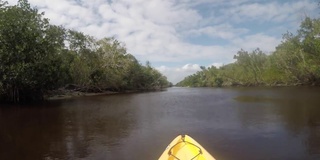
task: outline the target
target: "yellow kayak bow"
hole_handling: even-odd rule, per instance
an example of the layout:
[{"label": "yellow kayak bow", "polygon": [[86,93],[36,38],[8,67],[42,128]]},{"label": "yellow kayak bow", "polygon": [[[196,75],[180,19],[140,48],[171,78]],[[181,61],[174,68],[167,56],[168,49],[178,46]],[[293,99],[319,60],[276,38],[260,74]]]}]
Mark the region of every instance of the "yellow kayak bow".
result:
[{"label": "yellow kayak bow", "polygon": [[215,160],[201,145],[188,135],[179,135],[171,142],[160,157],[159,160]]}]

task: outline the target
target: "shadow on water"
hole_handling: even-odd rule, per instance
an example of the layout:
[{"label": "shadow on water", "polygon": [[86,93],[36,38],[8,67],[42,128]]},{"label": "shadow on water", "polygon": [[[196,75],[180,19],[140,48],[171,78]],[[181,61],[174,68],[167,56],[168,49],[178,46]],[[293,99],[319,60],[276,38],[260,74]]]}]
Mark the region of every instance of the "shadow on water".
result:
[{"label": "shadow on water", "polygon": [[[293,155],[292,158],[305,159],[316,159],[320,154],[320,96],[319,88],[301,87],[299,88],[283,88],[275,90],[273,89],[265,89],[260,92],[256,90],[253,93],[250,89],[241,91],[241,95],[236,96],[234,100],[240,103],[246,104],[245,107],[239,107],[238,110],[239,110],[238,114],[242,123],[246,129],[250,129],[252,133],[262,136],[258,140],[264,140],[272,141],[277,136],[282,139],[283,143],[274,143],[278,145],[273,147],[283,151],[281,152]],[[306,149],[306,155],[303,155],[300,151]],[[297,137],[306,137],[302,140]],[[289,152],[288,148],[292,148]]]},{"label": "shadow on water", "polygon": [[[94,153],[95,159],[108,158],[112,159],[114,155],[107,153],[112,151],[113,146],[118,146],[121,139],[129,134],[131,128],[135,123],[130,114],[134,112],[132,107],[124,105],[128,101],[130,96],[126,96],[127,100],[123,101],[121,96],[110,96],[107,98],[97,96],[89,98],[84,97],[75,99],[53,101],[46,103],[18,106],[5,107],[0,109],[0,159],[76,159],[87,158]],[[115,106],[118,110],[112,110]]]},{"label": "shadow on water", "polygon": [[[0,111],[0,142],[1,140],[0,149],[0,159],[42,159],[44,155],[49,153],[55,142],[63,141],[62,137],[63,131],[61,128],[63,125],[63,121],[60,116],[61,112],[56,108],[47,107],[49,108],[41,107],[38,105],[16,105],[10,107],[2,108]],[[63,146],[55,146],[57,147],[66,148]],[[59,153],[59,155],[63,155],[65,153]],[[65,152],[65,150],[61,150],[61,152]]]}]

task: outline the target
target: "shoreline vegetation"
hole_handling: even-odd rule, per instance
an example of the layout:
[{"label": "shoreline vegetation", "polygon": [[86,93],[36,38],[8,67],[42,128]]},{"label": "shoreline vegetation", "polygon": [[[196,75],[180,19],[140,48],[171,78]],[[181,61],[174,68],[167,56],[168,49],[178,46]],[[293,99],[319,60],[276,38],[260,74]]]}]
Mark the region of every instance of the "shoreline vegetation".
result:
[{"label": "shoreline vegetation", "polygon": [[175,86],[188,87],[215,87],[238,86],[316,86],[320,86],[320,18],[313,19],[309,17],[306,17],[301,23],[296,35],[288,32],[283,35],[283,40],[276,48],[274,52],[268,54],[262,51],[258,48],[250,52],[242,49],[234,56],[235,61],[236,62],[224,65],[218,68],[214,66],[208,68],[201,66],[202,70],[185,78]]},{"label": "shoreline vegetation", "polygon": [[159,88],[147,89],[141,90],[143,89],[137,90],[125,90],[121,91],[111,90],[107,90],[94,87],[84,87],[73,85],[67,85],[67,86],[59,88],[60,89],[49,91],[44,95],[44,99],[47,100],[54,100],[67,99],[79,97],[88,96],[110,95],[118,94],[137,93],[153,91],[161,91],[165,89],[166,88]]},{"label": "shoreline vegetation", "polygon": [[27,0],[19,0],[16,5],[11,6],[5,1],[0,0],[0,103],[20,103],[41,101],[48,99],[89,95],[106,94],[111,94],[132,91],[136,91],[155,90],[168,87],[172,84],[159,71],[152,67],[148,61],[143,65],[131,54],[127,52],[125,45],[113,37],[98,39],[84,33],[58,26],[50,24],[48,19],[44,17],[44,13],[39,13],[38,8],[31,7]]}]

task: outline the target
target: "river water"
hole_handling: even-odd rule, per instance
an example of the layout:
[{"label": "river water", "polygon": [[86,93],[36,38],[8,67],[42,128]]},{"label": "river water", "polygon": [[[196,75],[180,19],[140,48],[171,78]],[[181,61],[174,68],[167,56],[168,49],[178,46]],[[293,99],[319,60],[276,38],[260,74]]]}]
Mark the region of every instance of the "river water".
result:
[{"label": "river water", "polygon": [[57,100],[35,105],[0,107],[0,159],[23,159],[27,160],[42,159],[113,159],[136,160],[140,159],[149,160],[158,159],[168,144],[179,134],[187,134],[194,138],[216,158],[220,160],[245,159],[249,160],[290,159],[320,159],[320,88],[302,87],[294,88],[169,88],[167,91],[74,98],[65,100]]}]

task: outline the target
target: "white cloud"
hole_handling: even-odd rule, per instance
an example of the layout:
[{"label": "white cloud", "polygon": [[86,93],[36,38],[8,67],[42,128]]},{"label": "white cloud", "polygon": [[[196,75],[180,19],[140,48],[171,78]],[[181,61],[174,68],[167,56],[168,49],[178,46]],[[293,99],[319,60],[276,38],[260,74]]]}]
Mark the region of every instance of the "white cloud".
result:
[{"label": "white cloud", "polygon": [[225,39],[231,39],[235,37],[243,34],[248,32],[248,29],[242,28],[235,28],[229,24],[221,24],[213,26],[208,26],[201,28],[190,30],[187,34],[190,36],[196,36],[205,35],[209,36],[214,37]]},{"label": "white cloud", "polygon": [[226,64],[222,63],[218,62],[220,63],[213,63],[207,67],[215,66],[213,67],[219,68],[224,65]]},{"label": "white cloud", "polygon": [[260,48],[262,51],[269,52],[269,53],[275,50],[275,48],[279,43],[280,45],[281,40],[274,37],[259,33],[258,34],[246,36],[242,38],[237,38],[231,41],[235,44],[233,45],[235,45],[245,50],[253,50],[257,48]]},{"label": "white cloud", "polygon": [[162,66],[155,68],[157,69],[162,73],[167,76],[168,80],[174,84],[178,83],[179,81],[183,80],[183,78],[189,75],[196,73],[197,71],[201,71],[200,66],[197,64],[186,64],[186,65],[178,67],[170,67]]},{"label": "white cloud", "polygon": [[249,3],[251,2],[240,4],[242,5],[235,6],[229,10],[225,16],[226,17],[230,18],[239,22],[244,22],[249,20],[253,21],[274,21],[279,22],[296,20],[298,18],[302,18],[300,17],[305,16],[306,12],[308,12],[316,9],[318,5],[314,2],[307,0],[302,0],[300,1],[289,1],[286,3],[280,3],[279,1],[275,1],[267,3]]},{"label": "white cloud", "polygon": [[198,71],[200,68],[201,67],[197,64],[188,64],[184,65],[181,69],[178,70],[181,70],[191,72]]},{"label": "white cloud", "polygon": [[[113,36],[125,43],[128,51],[135,56],[141,61],[160,62],[164,65],[158,68],[174,83],[186,76],[199,70],[200,61],[206,64],[213,61],[213,65],[218,66],[233,61],[233,56],[241,48],[247,50],[251,50],[258,47],[264,51],[268,52],[273,51],[275,46],[281,42],[279,38],[272,36],[278,32],[275,32],[271,35],[267,33],[271,30],[289,30],[287,24],[295,26],[299,23],[305,14],[314,14],[317,6],[312,0],[290,1],[241,0],[234,1],[222,0],[148,0],[92,0],[88,1],[70,0],[29,0],[32,6],[37,6],[39,10],[46,12],[45,17],[49,18],[53,24],[66,26],[66,28],[75,29],[98,38],[109,37]],[[196,36],[200,37],[203,35],[213,38],[219,38],[224,40],[223,44],[203,45],[200,43],[189,43],[186,38],[192,39]],[[254,25],[256,22],[265,23],[266,31],[257,32]],[[183,66],[169,67],[164,66],[169,62],[179,62],[179,64],[196,63]],[[271,26],[270,23],[278,24],[281,22],[286,24],[282,26]],[[206,12],[198,8],[211,6]],[[9,0],[9,4],[16,4],[18,0]]]},{"label": "white cloud", "polygon": [[[174,67],[170,67],[164,66],[156,67],[157,71],[158,70],[165,75],[166,75],[170,82],[171,82],[174,84],[178,83],[186,77],[190,75],[194,74],[199,71],[201,71],[200,65],[198,64],[185,64],[184,66]],[[217,67],[218,68],[224,65],[224,63],[222,63],[216,62],[218,63],[213,63],[207,66],[204,66],[207,68],[213,66]]]}]

